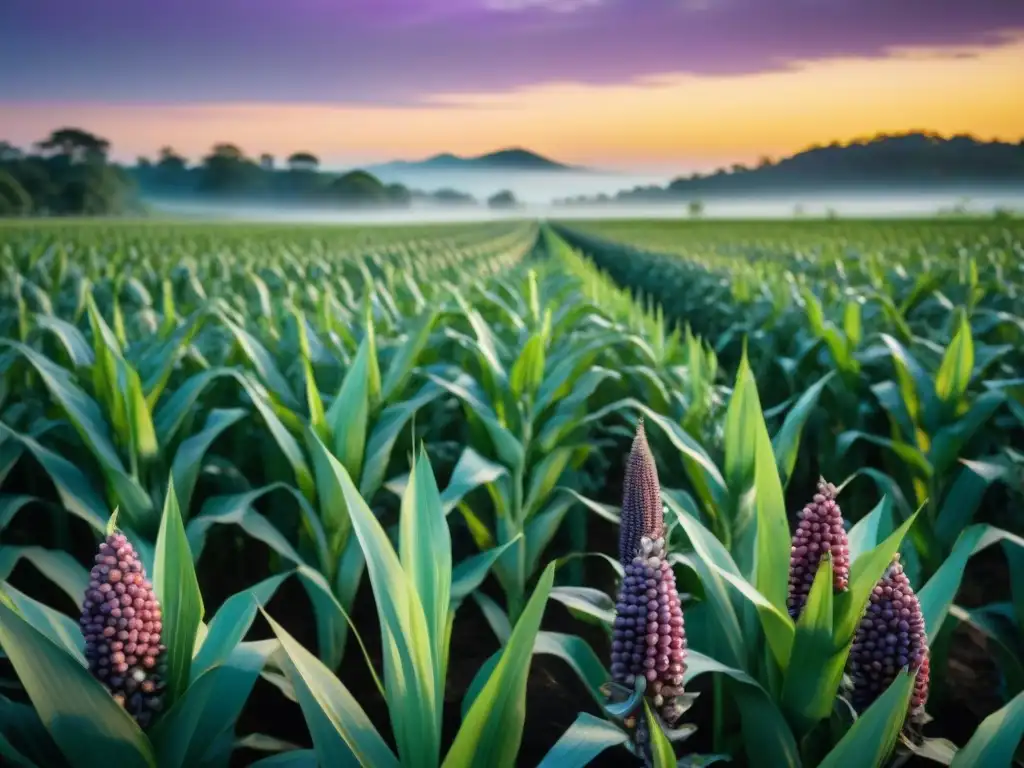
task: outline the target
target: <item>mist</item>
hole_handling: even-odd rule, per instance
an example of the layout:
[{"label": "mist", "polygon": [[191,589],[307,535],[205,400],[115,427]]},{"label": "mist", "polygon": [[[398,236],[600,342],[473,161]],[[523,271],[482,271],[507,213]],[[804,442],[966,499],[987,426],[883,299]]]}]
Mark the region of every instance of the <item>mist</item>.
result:
[{"label": "mist", "polygon": [[[633,218],[671,219],[689,217],[686,201],[667,203],[614,203],[579,205],[554,205],[551,201],[527,202],[514,209],[491,209],[484,204],[466,205],[414,204],[406,208],[347,208],[274,203],[214,202],[200,200],[148,198],[145,203],[152,214],[165,217],[233,221],[327,224],[399,224],[489,221],[513,219],[588,219]],[[928,216],[947,214],[990,215],[1000,210],[1024,215],[1024,189],[959,188],[951,191],[886,192],[882,191],[849,193],[804,191],[800,194],[737,195],[705,198],[702,219],[792,219],[797,217],[884,218]]]},{"label": "mist", "polygon": [[593,197],[602,194],[612,196],[618,192],[638,186],[665,185],[674,177],[670,174],[616,173],[612,172],[563,170],[549,171],[509,170],[504,171],[482,170],[440,170],[375,168],[371,171],[384,183],[400,183],[412,189],[431,191],[446,188],[453,189],[470,194],[482,201],[500,191],[509,190],[522,202],[535,205],[548,204],[555,200],[579,196]]}]

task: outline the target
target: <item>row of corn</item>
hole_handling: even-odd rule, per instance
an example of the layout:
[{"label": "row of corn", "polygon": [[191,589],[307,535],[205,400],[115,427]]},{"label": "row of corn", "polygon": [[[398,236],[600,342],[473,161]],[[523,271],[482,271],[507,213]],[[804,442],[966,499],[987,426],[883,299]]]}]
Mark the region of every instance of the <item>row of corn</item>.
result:
[{"label": "row of corn", "polygon": [[[933,569],[920,557],[907,567],[921,512],[904,516],[893,491],[842,538],[835,488],[825,483],[800,518],[791,547],[784,494],[809,452],[801,436],[826,403],[829,381],[763,415],[752,371],[742,357],[733,387],[721,385],[715,350],[688,330],[673,328],[661,302],[636,302],[545,226],[507,223],[475,227],[364,230],[78,225],[79,229],[13,229],[4,234],[3,386],[0,402],[0,576],[5,577],[0,644],[15,673],[17,695],[0,697],[0,754],[27,764],[96,764],[98,738],[130,765],[224,765],[238,749],[271,751],[264,764],[513,765],[522,749],[530,656],[539,652],[566,660],[592,698],[541,762],[583,766],[606,750],[625,748],[647,764],[675,765],[697,675],[711,681],[712,754],[683,756],[680,764],[704,764],[729,755],[763,765],[880,765],[906,751],[968,759],[979,750],[1007,750],[983,728],[960,753],[917,730],[938,654],[926,644],[956,611],[957,557],[1012,534],[987,526]],[[464,602],[477,603],[501,647],[466,689],[458,734],[441,743],[449,650]],[[236,730],[239,715],[259,678],[273,682],[306,716],[312,749]],[[287,579],[298,580],[310,598],[317,647],[306,648],[264,608]],[[363,655],[388,709],[391,737],[379,734],[346,681],[353,654]],[[252,558],[252,540],[271,553],[262,580],[243,584],[208,616],[203,601],[221,574]],[[540,629],[549,597],[606,630],[607,647],[595,650],[579,637]],[[364,576],[374,593],[384,654],[379,673],[349,615]],[[79,622],[15,586],[18,564],[32,565],[83,608]],[[641,432],[625,475],[625,504],[609,503],[607,487],[641,418],[651,432],[654,455]],[[618,523],[622,534],[618,556],[585,557],[591,532]],[[260,611],[273,630],[271,640],[246,639]],[[619,600],[586,585],[610,571]],[[675,482],[662,489],[652,455]],[[54,673],[70,682],[59,691],[47,682]]]}]

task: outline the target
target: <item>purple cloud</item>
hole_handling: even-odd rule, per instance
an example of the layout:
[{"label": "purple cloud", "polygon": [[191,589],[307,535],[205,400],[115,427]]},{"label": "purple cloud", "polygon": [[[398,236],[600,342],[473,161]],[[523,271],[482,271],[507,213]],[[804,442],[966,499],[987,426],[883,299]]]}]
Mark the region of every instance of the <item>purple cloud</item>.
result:
[{"label": "purple cloud", "polygon": [[161,3],[124,0],[84,3],[74,0],[3,0],[0,4],[0,101],[182,102],[269,101],[398,104],[428,103],[433,94],[501,91],[557,80],[606,85],[672,72],[712,75],[753,73],[789,66],[795,61],[850,56],[882,57],[895,47],[988,46],[1000,43],[1009,31],[1024,29],[1024,3],[1014,0],[776,0],[449,0],[167,0]]}]

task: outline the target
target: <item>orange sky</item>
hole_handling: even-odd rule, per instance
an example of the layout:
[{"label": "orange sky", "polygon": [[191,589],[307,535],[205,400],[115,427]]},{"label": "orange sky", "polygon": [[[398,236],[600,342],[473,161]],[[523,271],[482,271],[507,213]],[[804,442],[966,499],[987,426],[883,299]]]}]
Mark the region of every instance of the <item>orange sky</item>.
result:
[{"label": "orange sky", "polygon": [[606,167],[684,171],[790,153],[813,143],[848,139],[881,131],[928,129],[943,133],[970,132],[982,137],[1017,141],[1024,137],[1024,37],[1004,46],[970,51],[899,52],[887,59],[844,59],[806,63],[784,72],[724,77],[669,75],[635,84],[611,86],[548,84],[502,94],[439,95],[426,107],[344,107],[316,104],[132,105],[29,105],[5,108],[4,133],[16,143],[27,144],[62,124],[76,124],[112,140],[116,157],[152,156],[166,143],[195,161],[216,141],[233,141],[253,156],[264,151],[282,157],[298,149],[312,149],[329,167],[400,158],[415,159],[442,151],[473,155],[505,146],[524,146],[564,162]]}]

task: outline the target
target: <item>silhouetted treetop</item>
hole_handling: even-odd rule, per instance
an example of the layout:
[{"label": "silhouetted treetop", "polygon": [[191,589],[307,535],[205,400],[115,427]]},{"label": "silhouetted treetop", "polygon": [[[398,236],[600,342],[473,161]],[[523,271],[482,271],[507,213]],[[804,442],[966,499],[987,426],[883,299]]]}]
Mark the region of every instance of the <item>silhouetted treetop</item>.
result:
[{"label": "silhouetted treetop", "polygon": [[110,145],[108,141],[82,129],[66,127],[55,130],[46,138],[36,143],[36,147],[45,154],[52,155],[56,154],[66,158],[73,162],[96,161],[101,162],[105,161]]}]

